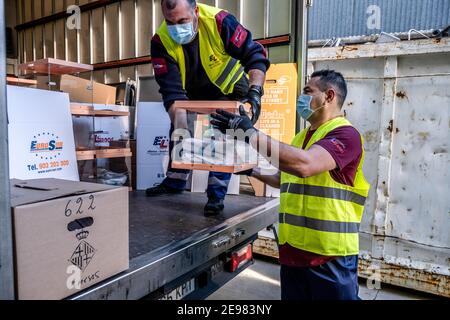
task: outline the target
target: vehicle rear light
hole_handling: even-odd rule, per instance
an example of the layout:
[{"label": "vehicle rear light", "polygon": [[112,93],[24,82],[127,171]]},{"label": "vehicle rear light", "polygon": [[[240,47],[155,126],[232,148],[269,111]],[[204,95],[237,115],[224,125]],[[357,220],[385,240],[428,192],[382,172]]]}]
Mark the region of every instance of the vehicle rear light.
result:
[{"label": "vehicle rear light", "polygon": [[232,253],[231,257],[231,261],[229,262],[228,269],[229,272],[233,272],[240,268],[241,266],[250,261],[252,261],[253,257],[252,246],[253,245],[249,244],[248,245],[241,249],[237,251]]}]

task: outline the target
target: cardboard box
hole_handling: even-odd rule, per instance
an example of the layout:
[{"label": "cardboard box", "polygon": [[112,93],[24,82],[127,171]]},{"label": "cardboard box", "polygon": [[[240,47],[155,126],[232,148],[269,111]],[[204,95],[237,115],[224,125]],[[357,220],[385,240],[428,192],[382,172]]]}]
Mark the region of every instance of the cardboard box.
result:
[{"label": "cardboard box", "polygon": [[[262,99],[262,109],[261,116],[257,125],[261,131],[275,139],[290,145],[296,133],[296,112],[297,90],[297,68],[295,63],[287,63],[285,64],[272,64],[266,75],[266,82],[264,88],[265,94]],[[256,194],[268,197],[280,197],[280,191],[265,185],[261,182],[254,179],[250,182]],[[270,164],[262,157],[260,156],[259,167],[269,168]]]},{"label": "cardboard box", "polygon": [[7,86],[9,154],[9,166],[10,178],[19,179],[31,179],[54,178],[79,181],[72,118],[70,111],[70,104],[68,95],[64,93],[13,86]]},{"label": "cardboard box", "polygon": [[121,272],[129,268],[129,241],[128,188],[120,188],[103,185],[54,179],[41,179],[39,180],[11,180],[11,201],[14,226],[14,241],[15,245],[17,298],[26,300],[33,299],[63,299]]},{"label": "cardboard box", "polygon": [[37,87],[38,89],[55,91],[59,91],[60,85],[60,81],[61,77],[58,75],[49,75],[51,76],[45,75],[36,75],[35,78],[37,82]]},{"label": "cardboard box", "polygon": [[169,150],[170,136],[169,136],[171,124],[168,114],[165,109],[162,102],[139,102],[137,109],[137,155],[136,159],[137,165],[137,190],[145,190],[156,185],[161,183],[165,178],[169,161]]},{"label": "cardboard box", "polygon": [[284,64],[273,64],[267,73],[265,87],[264,85],[265,94],[262,99],[262,111],[260,119],[258,123],[260,130],[274,138],[285,143],[290,144],[296,133],[296,112],[297,90],[297,71],[296,64],[292,63]]},{"label": "cardboard box", "polygon": [[71,103],[72,102],[85,103],[104,104],[108,104],[113,105],[116,101],[116,88],[111,86],[105,85],[94,81],[86,80],[85,79],[68,75],[62,75],[60,82],[60,90],[69,93]]}]

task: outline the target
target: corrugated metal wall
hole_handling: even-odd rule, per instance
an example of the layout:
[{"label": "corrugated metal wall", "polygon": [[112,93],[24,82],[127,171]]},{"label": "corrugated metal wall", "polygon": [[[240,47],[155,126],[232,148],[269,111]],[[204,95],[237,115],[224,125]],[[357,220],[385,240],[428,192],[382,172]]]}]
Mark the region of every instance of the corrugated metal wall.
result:
[{"label": "corrugated metal wall", "polygon": [[[419,30],[425,30],[441,28],[450,24],[450,0],[313,0],[313,6],[310,11],[309,22],[309,40],[316,40],[329,39],[333,37],[344,37],[376,34],[382,31],[390,33],[395,32],[406,32],[413,28]],[[370,6],[379,6],[379,10],[380,24],[372,23],[377,14],[376,9]]]},{"label": "corrugated metal wall", "polygon": [[[19,45],[19,62],[26,62],[49,57],[84,63],[93,64],[145,56],[150,55],[150,39],[163,19],[159,0],[124,0],[81,14],[81,30],[70,30],[66,28],[65,18],[18,32]],[[204,0],[199,2],[219,7],[227,10],[233,14],[247,27],[251,30],[255,39],[290,34],[292,33],[291,10],[294,0]],[[18,25],[47,16],[65,11],[68,6],[72,4],[82,5],[94,2],[94,0],[19,0],[17,4],[18,8]],[[107,83],[115,83],[124,81],[128,78],[135,79],[142,75],[152,75],[151,64],[111,69],[94,72],[94,80]],[[270,59],[274,62],[289,62],[294,60],[293,45],[269,48]]]}]

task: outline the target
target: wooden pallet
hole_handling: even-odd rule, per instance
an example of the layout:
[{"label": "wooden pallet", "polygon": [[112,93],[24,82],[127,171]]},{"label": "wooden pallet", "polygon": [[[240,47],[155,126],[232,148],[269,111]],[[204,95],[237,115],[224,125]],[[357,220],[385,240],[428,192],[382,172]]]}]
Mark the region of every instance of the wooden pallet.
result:
[{"label": "wooden pallet", "polygon": [[176,169],[193,170],[228,173],[236,173],[244,171],[255,168],[258,164],[252,164],[232,165],[228,166],[224,165],[217,165],[205,164],[199,163],[201,164],[183,163],[174,161],[172,164],[172,168]]},{"label": "wooden pallet", "polygon": [[82,161],[91,160],[95,159],[96,153],[96,151],[94,150],[78,150],[80,151],[76,151],[77,159],[78,161]]},{"label": "wooden pallet", "polygon": [[124,117],[130,116],[130,112],[123,111],[103,110],[96,110],[91,106],[72,104],[71,105],[71,114],[75,116],[84,116],[105,117],[117,117],[126,116]]},{"label": "wooden pallet", "polygon": [[19,70],[20,74],[24,75],[37,74],[50,74],[54,75],[75,74],[77,73],[93,71],[93,65],[81,64],[52,58],[48,58],[26,63],[19,65]]},{"label": "wooden pallet", "polygon": [[173,104],[175,109],[181,109],[193,112],[200,114],[208,114],[215,113],[217,109],[222,109],[232,113],[238,113],[239,107],[242,103],[235,101],[177,101]]},{"label": "wooden pallet", "polygon": [[97,150],[96,153],[96,158],[101,159],[117,158],[126,157],[130,157],[132,156],[131,149],[129,148],[123,148],[119,149],[105,149]]},{"label": "wooden pallet", "polygon": [[269,257],[278,259],[279,257],[278,247],[276,242],[274,239],[262,236],[259,236],[257,240],[256,239],[253,245],[253,252],[257,254]]},{"label": "wooden pallet", "polygon": [[37,80],[30,79],[26,79],[14,77],[7,77],[7,84],[11,85],[22,86],[36,86],[37,84]]},{"label": "wooden pallet", "polygon": [[78,161],[82,161],[98,159],[109,159],[113,158],[132,157],[132,153],[130,148],[118,148],[114,149],[105,149],[83,150],[78,150],[77,153],[77,159]]}]

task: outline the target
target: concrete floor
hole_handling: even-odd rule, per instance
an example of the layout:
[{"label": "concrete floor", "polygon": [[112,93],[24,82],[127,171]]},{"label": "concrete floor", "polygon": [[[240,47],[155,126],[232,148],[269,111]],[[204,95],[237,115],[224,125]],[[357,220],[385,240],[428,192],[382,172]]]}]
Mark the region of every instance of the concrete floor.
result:
[{"label": "concrete floor", "polygon": [[[281,291],[280,286],[279,266],[275,260],[257,259],[254,265],[244,271],[238,276],[208,298],[208,300],[280,300]],[[402,288],[389,286],[382,283],[381,290],[371,290],[367,288],[365,279],[360,279],[360,297],[364,300],[423,300],[436,299],[436,297],[426,294]]]}]

